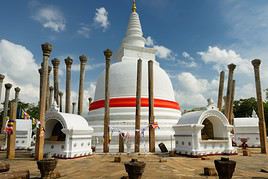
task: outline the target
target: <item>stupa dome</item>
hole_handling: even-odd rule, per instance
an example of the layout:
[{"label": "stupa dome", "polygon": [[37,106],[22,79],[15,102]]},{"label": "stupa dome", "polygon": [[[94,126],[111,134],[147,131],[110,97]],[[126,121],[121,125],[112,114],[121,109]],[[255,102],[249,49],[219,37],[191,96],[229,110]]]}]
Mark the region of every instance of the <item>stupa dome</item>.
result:
[{"label": "stupa dome", "polygon": [[[167,73],[163,70],[155,59],[156,49],[145,47],[145,42],[138,13],[136,11],[135,1],[130,16],[127,31],[125,37],[122,41],[121,45],[113,58],[118,61],[110,66],[109,79],[110,101],[110,125],[110,131],[114,131],[112,129],[116,128],[116,131],[126,131],[130,136],[130,140],[134,141],[135,129],[136,89],[137,69],[137,63],[138,59],[142,59],[142,71],[141,94],[141,114],[140,129],[146,129],[143,136],[144,150],[147,150],[148,136],[148,117],[149,113],[148,102],[148,61],[153,60],[153,75],[154,107],[154,112],[155,120],[159,125],[161,129],[155,131],[156,137],[156,145],[162,141],[167,147],[175,146],[174,137],[173,138],[174,132],[172,126],[176,124],[181,115],[179,104],[175,100],[172,84]],[[95,141],[96,149],[102,151],[104,109],[105,103],[105,70],[100,75],[97,81],[94,100],[89,107],[89,114],[87,118],[89,123],[94,129],[93,141]],[[110,151],[118,151],[118,134],[114,134],[117,136],[112,136],[110,146],[109,144]],[[134,148],[134,142],[132,142],[132,148]]]}]

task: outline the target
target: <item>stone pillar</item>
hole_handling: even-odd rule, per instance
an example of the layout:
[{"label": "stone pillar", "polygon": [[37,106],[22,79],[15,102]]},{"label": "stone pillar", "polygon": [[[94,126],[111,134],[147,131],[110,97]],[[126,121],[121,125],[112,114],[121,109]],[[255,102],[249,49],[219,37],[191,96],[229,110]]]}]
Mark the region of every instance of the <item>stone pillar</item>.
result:
[{"label": "stone pillar", "polygon": [[2,89],[3,81],[5,77],[3,74],[0,74],[0,102],[1,100]]},{"label": "stone pillar", "polygon": [[[119,153],[123,153],[124,151],[124,140],[122,134],[119,134]],[[124,135],[124,134],[123,133],[123,135]]]},{"label": "stone pillar", "polygon": [[64,111],[61,109],[63,109],[62,104],[62,100],[63,92],[59,91],[59,98],[60,96],[59,100],[60,112]]},{"label": "stone pillar", "polygon": [[[19,95],[20,89],[21,88],[17,87],[15,89],[15,96],[16,108],[17,110],[19,99]],[[17,115],[16,116],[17,118]]]},{"label": "stone pillar", "polygon": [[231,95],[230,108],[229,118],[231,123],[229,124],[234,125],[234,120],[233,107],[235,92],[235,80],[233,80],[232,87]]},{"label": "stone pillar", "polygon": [[141,91],[142,73],[142,61],[143,60],[139,59],[137,65],[137,73],[136,90],[136,107],[135,124],[135,152],[139,152],[140,150],[140,129],[141,111]]},{"label": "stone pillar", "polygon": [[48,71],[47,86],[46,101],[46,111],[50,108],[49,101],[50,96],[49,93],[50,95],[49,87],[50,81],[49,83],[50,77],[50,73],[52,69],[51,66],[48,66]]},{"label": "stone pillar", "polygon": [[[42,82],[43,74],[42,70],[42,66],[41,64],[41,68],[38,69],[38,71],[40,75],[40,82],[39,89],[40,87],[39,92],[39,101],[41,98],[41,94],[42,86]],[[40,101],[38,102],[40,103]],[[40,105],[41,104],[39,104],[39,105]]]},{"label": "stone pillar", "polygon": [[105,105],[104,122],[104,134],[103,151],[104,153],[108,153],[109,151],[109,147],[108,145],[110,136],[109,138],[109,136],[110,114],[110,105],[109,107],[110,101],[109,83],[109,79],[110,63],[110,59],[112,55],[112,51],[108,49],[104,51],[105,59],[106,63],[105,72]]},{"label": "stone pillar", "polygon": [[58,75],[59,71],[58,73],[60,62],[60,60],[56,58],[55,58],[51,61],[53,66],[53,71],[54,87],[54,99],[56,102],[58,106],[59,104],[59,73]]},{"label": "stone pillar", "polygon": [[68,56],[65,60],[66,68],[66,88],[65,103],[65,113],[70,113],[71,111],[71,66],[73,62],[73,60],[69,57]]},{"label": "stone pillar", "polygon": [[40,103],[39,110],[39,117],[40,123],[39,127],[37,131],[36,141],[35,152],[35,159],[38,160],[42,160],[43,158],[44,140],[44,133],[45,123],[46,99],[48,86],[48,62],[50,54],[52,50],[52,45],[48,43],[44,43],[46,44],[42,44],[43,58],[43,63],[42,74],[43,74],[41,86],[42,86],[41,93]]},{"label": "stone pillar", "polygon": [[155,152],[155,131],[152,125],[154,122],[154,91],[153,74],[153,62],[151,59],[148,63],[148,83],[149,105],[149,152]]},{"label": "stone pillar", "polygon": [[53,86],[50,86],[49,89],[49,108],[50,110],[53,100],[53,90],[54,90]]},{"label": "stone pillar", "polygon": [[21,88],[17,87],[13,90],[15,90],[15,100],[16,104],[17,104],[19,100],[19,95],[20,89]]},{"label": "stone pillar", "polygon": [[2,134],[4,131],[5,127],[7,120],[6,122],[6,118],[8,115],[8,106],[9,102],[10,90],[12,88],[12,84],[8,83],[6,84],[5,85],[5,90],[6,88],[5,94],[4,109],[3,117],[3,121],[1,131]]},{"label": "stone pillar", "polygon": [[84,90],[84,86],[85,70],[85,66],[87,61],[87,57],[84,55],[83,55],[79,57],[80,61],[80,74],[79,89],[78,105],[78,112],[77,110],[78,115],[81,115],[83,111],[83,102]]},{"label": "stone pillar", "polygon": [[12,100],[10,104],[10,117],[8,117],[12,120],[14,120],[13,125],[13,133],[8,135],[7,138],[7,159],[14,159],[15,157],[15,151],[16,135],[16,117],[17,107],[16,100]]},{"label": "stone pillar", "polygon": [[260,142],[261,148],[261,153],[263,153],[267,154],[267,149],[266,128],[265,121],[263,104],[262,95],[261,85],[260,78],[260,72],[259,68],[262,60],[256,59],[252,61],[252,65],[254,66],[255,80],[256,87],[257,105],[258,109],[259,125]]},{"label": "stone pillar", "polygon": [[72,114],[76,113],[75,112],[75,110],[76,102],[73,102],[72,105]]},{"label": "stone pillar", "polygon": [[217,106],[220,112],[222,109],[222,101],[223,97],[224,83],[224,75],[225,75],[224,71],[221,71],[220,75],[219,86],[218,95],[218,99]]},{"label": "stone pillar", "polygon": [[229,118],[230,114],[230,110],[231,94],[232,89],[233,77],[233,73],[236,66],[235,64],[229,64],[228,66],[229,72],[228,77],[227,92],[226,98],[225,111],[225,115],[228,119],[229,123],[231,123],[230,119]]}]

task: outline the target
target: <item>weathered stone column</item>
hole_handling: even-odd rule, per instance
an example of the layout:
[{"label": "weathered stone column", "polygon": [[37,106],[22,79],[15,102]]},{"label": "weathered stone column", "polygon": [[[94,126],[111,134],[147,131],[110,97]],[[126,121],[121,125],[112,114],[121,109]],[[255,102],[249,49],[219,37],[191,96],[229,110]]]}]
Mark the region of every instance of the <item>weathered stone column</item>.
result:
[{"label": "weathered stone column", "polygon": [[4,131],[5,127],[7,120],[6,122],[6,118],[8,115],[8,106],[9,102],[10,90],[12,88],[12,84],[8,83],[6,84],[5,85],[5,90],[6,88],[5,93],[5,97],[4,106],[3,121],[1,131],[2,134]]},{"label": "weathered stone column", "polygon": [[61,109],[63,109],[62,104],[62,100],[63,92],[59,91],[59,95],[60,99],[59,100],[60,112],[64,111]]},{"label": "weathered stone column", "polygon": [[41,86],[42,86],[41,93],[40,104],[39,109],[40,107],[39,113],[39,117],[40,123],[39,127],[37,131],[36,143],[35,150],[35,158],[36,160],[40,160],[43,159],[44,140],[45,116],[46,99],[48,86],[48,61],[50,54],[52,50],[52,45],[48,43],[44,43],[46,44],[42,44],[43,58],[43,63],[42,74],[43,74]]},{"label": "weathered stone column", "polygon": [[1,100],[2,89],[3,81],[5,77],[3,74],[0,74],[0,102]]},{"label": "weathered stone column", "polygon": [[20,89],[21,88],[17,87],[13,90],[15,90],[15,102],[17,103],[19,99],[19,95]]},{"label": "weathered stone column", "polygon": [[49,89],[49,108],[47,109],[50,109],[52,104],[53,98],[53,90],[54,90],[53,86],[50,86]]},{"label": "weathered stone column", "polygon": [[109,83],[109,79],[110,63],[110,59],[112,55],[112,51],[108,49],[104,51],[105,59],[106,63],[105,74],[105,106],[104,123],[104,134],[103,151],[104,153],[108,153],[109,151],[109,147],[108,145],[110,136],[109,138],[109,136],[110,114],[110,100]]},{"label": "weathered stone column", "polygon": [[52,69],[51,66],[48,66],[48,71],[47,86],[46,101],[46,112],[48,110],[50,106],[49,105],[49,95],[50,97],[49,92],[49,87],[50,81],[49,83],[50,79],[50,73]]},{"label": "weathered stone column", "polygon": [[225,75],[224,71],[221,71],[220,75],[219,86],[218,95],[218,99],[217,106],[220,112],[222,109],[222,103],[223,97],[224,83],[224,75]]},{"label": "weathered stone column", "polygon": [[85,70],[85,66],[87,62],[87,57],[84,55],[83,55],[79,57],[80,61],[80,74],[79,89],[78,105],[78,109],[77,113],[80,115],[82,114],[83,110],[83,102],[84,90],[84,86]]},{"label": "weathered stone column", "polygon": [[231,97],[230,106],[230,111],[229,115],[230,123],[232,126],[234,124],[234,120],[233,107],[235,92],[235,80],[233,80],[232,87]]},{"label": "weathered stone column", "polygon": [[73,62],[73,60],[69,57],[68,56],[65,60],[66,68],[66,91],[65,100],[66,98],[65,103],[65,111],[66,113],[70,113],[71,111],[71,66]]},{"label": "weathered stone column", "polygon": [[7,159],[14,159],[15,157],[15,151],[16,135],[16,117],[17,107],[16,100],[12,100],[10,104],[10,117],[8,117],[12,120],[14,120],[13,125],[13,133],[8,135],[7,136]]},{"label": "weathered stone column", "polygon": [[76,102],[73,102],[72,105],[72,114],[76,113],[75,112],[75,110]]},{"label": "weathered stone column", "polygon": [[233,77],[233,73],[236,66],[235,64],[229,64],[228,66],[229,72],[228,77],[227,92],[226,98],[225,111],[225,115],[228,119],[229,123],[231,123],[230,119],[229,118],[230,114],[230,110],[231,94],[232,89]]},{"label": "weathered stone column", "polygon": [[125,135],[123,134],[119,134],[119,153],[123,153],[124,151],[124,140],[122,135]]},{"label": "weathered stone column", "polygon": [[15,89],[15,96],[16,108],[17,108],[18,103],[19,99],[19,95],[20,89],[21,88],[17,87]]},{"label": "weathered stone column", "polygon": [[142,61],[143,60],[139,59],[137,65],[137,73],[136,90],[136,107],[135,124],[135,152],[139,152],[140,150],[140,129],[141,111],[141,91],[142,73]]},{"label": "weathered stone column", "polygon": [[[41,64],[41,68],[38,69],[38,71],[40,75],[40,82],[39,89],[40,87],[39,92],[39,101],[41,99],[41,95],[42,85],[43,74],[42,70],[42,66]],[[40,101],[38,102],[40,103]],[[40,105],[41,104],[39,104],[39,105]]]},{"label": "weathered stone column", "polygon": [[256,88],[257,104],[258,108],[259,126],[260,141],[261,147],[261,153],[263,153],[267,154],[267,149],[266,128],[265,121],[263,104],[261,88],[260,76],[260,72],[259,68],[261,63],[261,60],[257,59],[253,60],[252,61],[252,65],[254,66],[255,80]]},{"label": "weathered stone column", "polygon": [[60,60],[56,58],[55,58],[51,61],[53,66],[53,71],[54,87],[54,99],[56,102],[58,106],[59,104],[59,74],[58,69],[59,71]]},{"label": "weathered stone column", "polygon": [[149,152],[155,152],[155,131],[152,125],[154,122],[154,90],[153,73],[153,61],[151,60],[149,61],[148,62],[148,83],[149,105]]}]

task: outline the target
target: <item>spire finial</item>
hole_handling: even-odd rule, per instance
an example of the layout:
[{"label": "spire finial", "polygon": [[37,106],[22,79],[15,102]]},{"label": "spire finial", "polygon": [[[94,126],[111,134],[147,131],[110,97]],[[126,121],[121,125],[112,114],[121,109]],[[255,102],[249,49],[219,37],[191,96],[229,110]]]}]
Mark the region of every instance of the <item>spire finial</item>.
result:
[{"label": "spire finial", "polygon": [[132,12],[136,12],[136,8],[137,10],[136,5],[136,0],[133,0],[132,7]]}]

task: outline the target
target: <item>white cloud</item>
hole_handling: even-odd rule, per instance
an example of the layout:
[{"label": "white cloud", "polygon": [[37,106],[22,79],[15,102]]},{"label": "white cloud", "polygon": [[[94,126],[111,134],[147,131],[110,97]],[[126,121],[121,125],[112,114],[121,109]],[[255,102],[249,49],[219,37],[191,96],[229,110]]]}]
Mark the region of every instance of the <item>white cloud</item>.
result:
[{"label": "white cloud", "polygon": [[220,48],[216,46],[214,47],[209,46],[207,51],[199,52],[198,53],[201,57],[202,60],[206,63],[208,63],[213,64],[213,68],[218,71],[220,71],[224,69],[226,69],[228,64],[233,63],[238,66],[236,71],[239,73],[247,74],[251,72],[252,70],[252,65],[251,65],[249,60],[245,59],[244,59],[237,53],[233,50],[220,49]]},{"label": "white cloud", "polygon": [[65,19],[62,12],[60,10],[53,6],[49,6],[47,7],[39,8],[35,14],[33,18],[35,20],[41,23],[44,28],[47,28],[57,32],[63,31],[64,30],[66,26]]},{"label": "white cloud", "polygon": [[209,81],[206,79],[198,78],[191,73],[187,72],[184,72],[177,75],[177,79],[175,79],[175,84],[180,84],[175,87],[176,91],[175,89],[176,98],[184,109],[189,109],[189,108],[205,106],[207,105],[207,99],[210,98],[216,99],[217,95],[218,84],[218,80],[213,80]]},{"label": "white cloud", "polygon": [[197,67],[198,66],[197,63],[196,63],[194,58],[188,53],[184,51],[182,54],[182,56],[183,58],[179,60],[178,59],[178,63],[184,66],[184,67],[193,68]]},{"label": "white cloud", "polygon": [[110,23],[108,19],[108,11],[103,7],[99,7],[101,8],[97,8],[96,11],[94,19],[94,22],[98,25],[103,28],[104,32],[107,29]]},{"label": "white cloud", "polygon": [[87,24],[82,23],[81,25],[80,23],[80,27],[77,31],[78,34],[84,36],[82,37],[89,38],[90,37],[90,33],[91,29],[89,25]]},{"label": "white cloud", "polygon": [[[18,87],[17,86],[21,88],[20,97],[23,101],[30,102],[37,102],[39,95],[39,80],[38,65],[37,65],[33,55],[27,48],[21,45],[16,44],[4,39],[0,40],[0,71],[6,76],[3,83],[12,83],[14,87]],[[3,95],[2,98],[3,100]]]},{"label": "white cloud", "polygon": [[172,59],[172,51],[169,49],[163,46],[155,45],[154,44],[154,48],[157,50],[156,55],[158,57],[161,59]]},{"label": "white cloud", "polygon": [[149,36],[144,40],[146,40],[145,43],[147,46],[153,46],[154,45],[154,41],[151,36]]},{"label": "white cloud", "polygon": [[156,45],[155,42],[151,36],[148,36],[146,39],[145,44],[150,47],[152,47],[157,50],[156,52],[156,56],[161,59],[172,60],[174,60],[175,56],[172,51],[168,48],[164,46],[160,45]]}]

